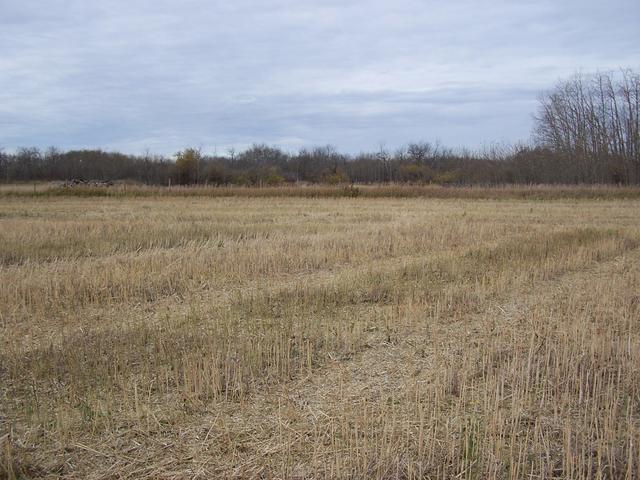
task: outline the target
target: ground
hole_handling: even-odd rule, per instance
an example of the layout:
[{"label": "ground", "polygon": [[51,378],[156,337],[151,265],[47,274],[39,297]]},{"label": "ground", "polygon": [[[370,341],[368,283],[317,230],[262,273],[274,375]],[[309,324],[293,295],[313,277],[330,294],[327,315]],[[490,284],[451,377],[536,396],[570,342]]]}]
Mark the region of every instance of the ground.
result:
[{"label": "ground", "polygon": [[640,470],[640,200],[352,198],[56,197],[0,197],[0,476],[24,478],[638,478]]}]

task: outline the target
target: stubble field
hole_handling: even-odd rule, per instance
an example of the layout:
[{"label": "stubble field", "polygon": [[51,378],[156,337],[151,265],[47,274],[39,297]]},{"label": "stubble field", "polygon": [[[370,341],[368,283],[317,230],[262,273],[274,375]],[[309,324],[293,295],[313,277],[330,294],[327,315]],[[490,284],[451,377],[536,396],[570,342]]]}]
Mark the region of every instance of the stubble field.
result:
[{"label": "stubble field", "polygon": [[640,478],[640,200],[524,200],[385,198],[28,197],[0,197],[0,478],[363,478],[392,479]]}]

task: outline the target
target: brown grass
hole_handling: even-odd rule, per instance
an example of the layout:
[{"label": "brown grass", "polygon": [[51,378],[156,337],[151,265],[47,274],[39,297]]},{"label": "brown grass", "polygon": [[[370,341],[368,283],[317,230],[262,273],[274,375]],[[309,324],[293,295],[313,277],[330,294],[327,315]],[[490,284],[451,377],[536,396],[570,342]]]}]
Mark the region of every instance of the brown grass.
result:
[{"label": "brown grass", "polygon": [[86,198],[6,195],[0,199],[0,476],[15,478],[628,478],[640,476],[640,203],[636,200],[446,200],[415,198],[220,198],[167,196]]},{"label": "brown grass", "polygon": [[166,187],[123,183],[108,187],[79,186],[66,188],[58,186],[54,183],[39,183],[35,184],[16,184],[0,185],[0,196],[19,197],[145,197],[242,197],[253,198],[276,197],[315,198],[340,198],[344,197],[387,198],[481,199],[498,199],[515,200],[519,199],[542,200],[573,199],[640,199],[640,186],[605,185],[508,185],[487,186],[481,185],[459,186],[447,186],[430,184],[327,185],[323,184],[267,186],[261,187],[229,186],[180,186]]}]

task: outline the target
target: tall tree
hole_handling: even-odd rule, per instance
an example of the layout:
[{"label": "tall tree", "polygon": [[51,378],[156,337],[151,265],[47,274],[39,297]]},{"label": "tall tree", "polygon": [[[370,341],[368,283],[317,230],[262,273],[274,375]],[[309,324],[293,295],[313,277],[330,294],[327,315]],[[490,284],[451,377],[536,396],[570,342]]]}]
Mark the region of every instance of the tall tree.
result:
[{"label": "tall tree", "polygon": [[640,183],[640,142],[639,138],[640,124],[640,76],[629,69],[616,74],[577,75],[558,84],[555,89],[542,95],[535,122],[535,135],[540,146],[552,149],[560,160],[566,160],[566,165],[559,164],[557,169],[566,171],[572,181],[590,183],[619,181],[636,184]]}]

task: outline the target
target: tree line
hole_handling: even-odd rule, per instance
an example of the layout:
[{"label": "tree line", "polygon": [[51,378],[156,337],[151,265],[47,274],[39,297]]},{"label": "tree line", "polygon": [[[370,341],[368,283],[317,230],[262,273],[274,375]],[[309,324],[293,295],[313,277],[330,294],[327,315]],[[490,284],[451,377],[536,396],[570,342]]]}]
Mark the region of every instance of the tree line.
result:
[{"label": "tree line", "polygon": [[616,74],[576,75],[541,95],[535,117],[533,141],[529,144],[488,148],[481,152],[451,149],[437,143],[415,142],[390,152],[382,146],[375,151],[348,156],[331,146],[305,148],[292,154],[274,146],[256,144],[243,151],[230,150],[224,155],[210,155],[193,148],[187,148],[172,157],[148,154],[134,155],[98,150],[75,150],[63,152],[53,147],[43,151],[36,148],[22,148],[11,154],[0,150],[0,182],[87,180],[129,180],[149,184],[273,185],[298,182],[319,183],[375,183],[398,182],[453,184],[542,183],[605,183],[640,184],[640,76],[629,69]]}]

